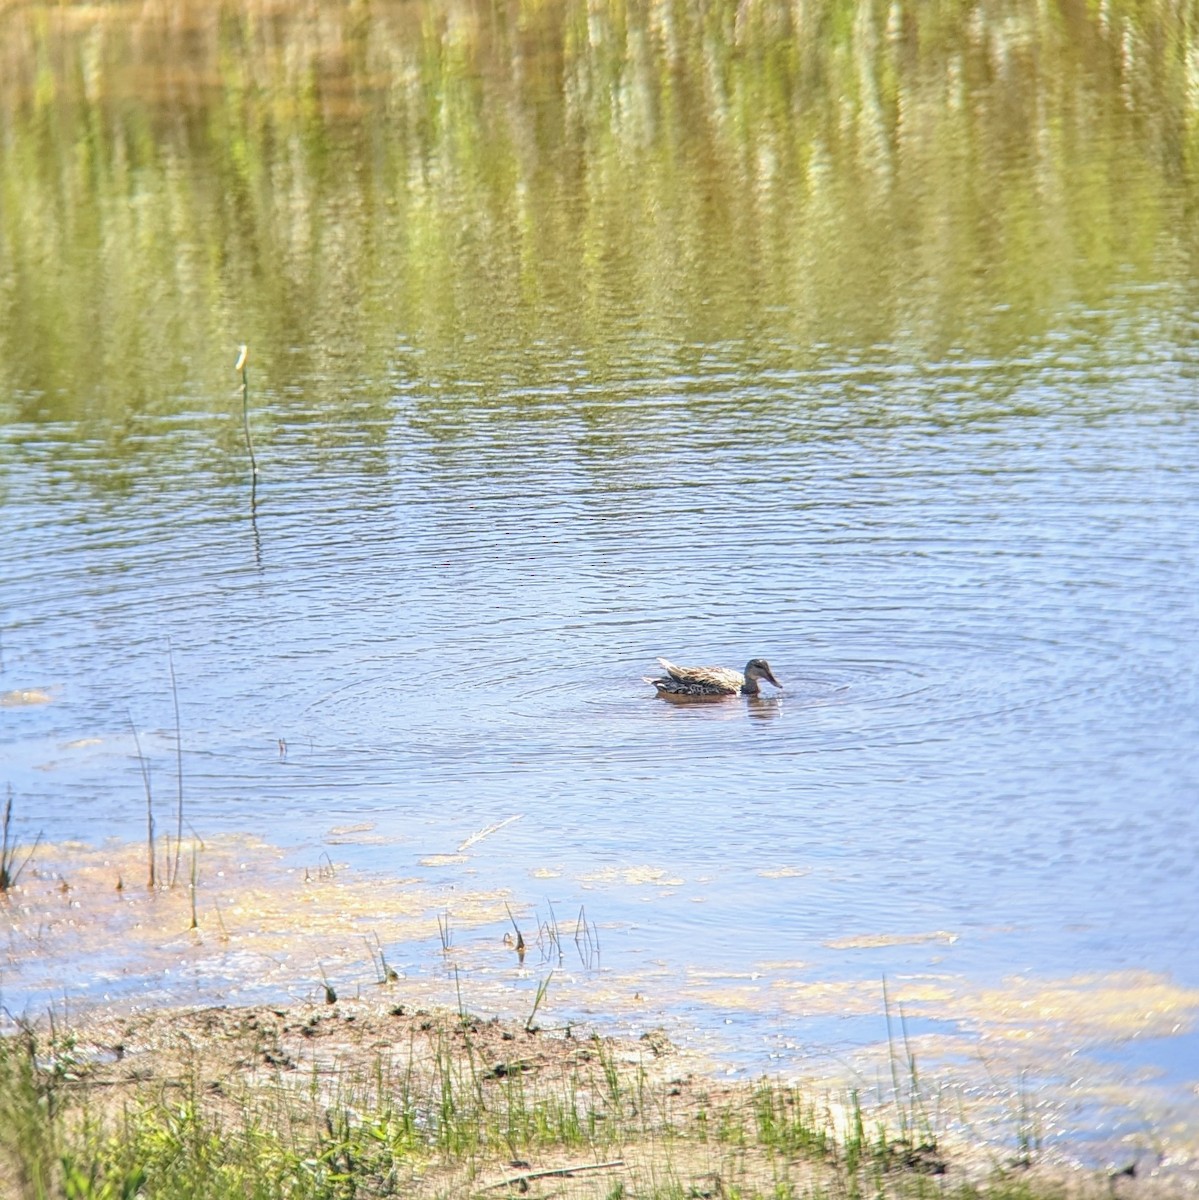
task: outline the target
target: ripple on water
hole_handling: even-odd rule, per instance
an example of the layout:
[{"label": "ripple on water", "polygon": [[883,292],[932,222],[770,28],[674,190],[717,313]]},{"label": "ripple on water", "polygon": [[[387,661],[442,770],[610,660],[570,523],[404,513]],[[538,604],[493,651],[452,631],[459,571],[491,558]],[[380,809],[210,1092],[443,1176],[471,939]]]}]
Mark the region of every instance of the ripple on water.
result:
[{"label": "ripple on water", "polygon": [[[142,481],[130,497],[55,494],[37,461],[14,472],[5,595],[4,692],[43,688],[51,702],[2,712],[16,805],[54,838],[142,831],[145,801],[126,711],[140,730],[156,796],[165,808],[174,790],[174,719],[164,643],[171,638],[179,687],[188,821],[202,834],[265,824],[312,846],[333,826],[361,822],[388,845],[337,848],[360,867],[398,862],[405,873],[515,813],[523,818],[471,847],[460,871],[526,902],[543,888],[561,911],[587,904],[614,959],[752,972],[767,957],[815,963],[828,977],[949,971],[1144,966],[1194,973],[1193,936],[1184,919],[1194,878],[1181,847],[1195,844],[1199,688],[1193,650],[1196,635],[1194,431],[1113,418],[1089,425],[1069,416],[1083,401],[1042,380],[1023,414],[1010,415],[966,369],[932,372],[945,394],[930,395],[919,372],[871,374],[849,362],[832,371],[740,381],[720,368],[684,381],[639,376],[621,396],[561,396],[533,420],[514,398],[492,413],[464,398],[447,444],[400,421],[384,432],[394,472],[314,469],[302,436],[280,440],[251,524],[243,493],[207,472]],[[782,694],[704,705],[667,705],[643,681],[658,657],[735,666],[762,654],[786,684]],[[929,929],[953,934],[951,944],[903,941]],[[876,409],[857,408],[851,396],[869,387]],[[974,413],[948,420],[951,393]]]}]

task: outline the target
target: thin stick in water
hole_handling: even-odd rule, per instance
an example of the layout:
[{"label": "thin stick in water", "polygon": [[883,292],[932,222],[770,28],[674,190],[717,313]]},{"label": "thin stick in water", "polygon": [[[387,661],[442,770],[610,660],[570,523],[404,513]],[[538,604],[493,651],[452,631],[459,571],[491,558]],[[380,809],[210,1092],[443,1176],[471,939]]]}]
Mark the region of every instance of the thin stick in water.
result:
[{"label": "thin stick in water", "polygon": [[197,907],[198,868],[196,844],[193,840],[191,859],[191,874],[189,887],[191,908],[191,924],[190,928],[194,930],[198,928]]},{"label": "thin stick in water", "polygon": [[257,479],[258,471],[248,418],[248,345],[241,344],[239,356],[235,365],[235,371],[241,372],[242,382],[243,416],[243,428],[247,449],[251,464],[253,479]]},{"label": "thin stick in water", "polygon": [[523,814],[515,814],[480,830],[470,836],[458,846],[457,852],[460,853],[509,824],[522,818]]},{"label": "thin stick in water", "polygon": [[179,871],[183,822],[183,781],[181,727],[177,685],[173,662],[173,650],[170,638],[168,636],[168,657],[176,727],[177,777],[177,828],[173,869],[170,873],[169,886],[174,887],[177,881]]},{"label": "thin stick in water", "polygon": [[147,809],[148,888],[152,890],[155,886],[155,836],[150,779],[147,761],[141,749],[139,735],[130,713],[127,708],[127,718],[135,743],[139,765],[141,769],[146,797]]}]

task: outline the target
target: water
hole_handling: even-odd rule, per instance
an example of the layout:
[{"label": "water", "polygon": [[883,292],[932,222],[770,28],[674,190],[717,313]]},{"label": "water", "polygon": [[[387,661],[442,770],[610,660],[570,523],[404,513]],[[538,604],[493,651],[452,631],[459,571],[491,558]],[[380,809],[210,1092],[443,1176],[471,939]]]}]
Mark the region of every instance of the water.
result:
[{"label": "water", "polygon": [[[126,218],[104,181],[64,183],[66,203],[112,202],[97,240],[38,215],[38,189],[6,226],[3,545],[0,690],[45,689],[49,703],[0,708],[3,777],[22,822],[52,842],[143,838],[146,806],[129,721],[139,729],[163,810],[175,787],[172,661],[178,686],[188,824],[203,835],[249,830],[287,847],[323,847],[334,827],[367,824],[373,837],[337,851],[359,870],[406,873],[489,825],[520,814],[456,865],[431,870],[445,885],[506,886],[514,905],[588,911],[605,931],[604,965],[623,978],[643,973],[653,1008],[702,1025],[737,1013],[721,1051],[758,1068],[783,1027],[825,1050],[883,1039],[881,978],[942,979],[956,998],[912,1018],[985,1033],[974,997],[1020,980],[1157,980],[1196,990],[1195,864],[1199,835],[1199,462],[1186,187],[1142,161],[1107,192],[1064,168],[1066,225],[1023,190],[1027,161],[965,169],[959,156],[986,132],[897,161],[885,213],[861,199],[858,152],[833,148],[825,172],[802,175],[806,208],[786,195],[800,167],[784,158],[768,200],[747,176],[645,149],[626,127],[608,183],[565,178],[566,150],[541,131],[542,171],[501,202],[455,159],[446,180],[415,180],[348,134],[336,110],[319,117],[334,160],[359,174],[306,172],[284,151],[253,184],[278,210],[217,229],[204,208],[212,148],[180,164],[170,128],[158,129],[143,177],[145,258],[136,266],[117,256]],[[764,655],[786,687],[760,701],[679,707],[658,701],[643,680],[657,658],[735,666]],[[1001,208],[929,213],[951,198],[902,182],[927,157]],[[251,493],[232,360],[245,327],[251,328],[250,411],[262,476]],[[867,1012],[807,1013],[789,988],[800,979],[869,989]],[[1127,162],[1131,117],[1114,104],[1097,144],[1070,145],[1067,166]],[[85,334],[95,247],[115,275],[101,363]],[[711,1005],[704,979],[745,976],[778,983],[734,1009]],[[37,239],[71,242],[66,285],[27,272]],[[706,186],[714,203],[742,196],[771,219],[757,231],[730,206],[710,226],[691,207]],[[229,238],[242,249],[177,293],[178,272]],[[1178,1061],[1193,1061],[1195,991],[1179,992]],[[994,223],[1074,235],[1067,250],[1035,234],[997,250]],[[1085,1046],[1163,1032],[1136,1024],[1074,1033]],[[171,199],[191,205],[172,244],[151,215]],[[1083,255],[1079,228],[1102,210],[1109,243]],[[382,137],[392,110],[367,102],[366,132]],[[651,237],[624,205],[650,195]],[[394,187],[408,218],[369,207]],[[929,261],[931,237],[970,242]],[[531,51],[532,92],[554,76]],[[412,227],[422,187],[441,202]],[[480,113],[456,118],[487,145]],[[862,229],[843,210],[828,197],[864,207]],[[447,105],[474,76],[443,83]],[[522,159],[491,145],[497,170]],[[933,103],[915,67],[911,96]]]}]

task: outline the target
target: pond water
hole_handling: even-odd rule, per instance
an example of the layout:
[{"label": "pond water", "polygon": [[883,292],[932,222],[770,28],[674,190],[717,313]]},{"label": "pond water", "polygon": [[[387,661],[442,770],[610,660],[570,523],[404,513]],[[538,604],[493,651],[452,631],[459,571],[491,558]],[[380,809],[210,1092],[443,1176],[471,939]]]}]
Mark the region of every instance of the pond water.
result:
[{"label": "pond water", "polygon": [[[644,980],[653,1009],[719,1025],[729,1010],[679,991],[679,980],[798,977],[878,986],[876,1016],[803,1013],[768,989],[738,1012],[730,1052],[757,1069],[787,1035],[830,1052],[880,1038],[883,978],[936,978],[977,995],[1010,980],[1164,980],[1183,997],[1173,1029],[1125,1027],[1090,1042],[1146,1037],[1170,1087],[1193,1089],[1199,985],[1199,466],[1195,317],[1197,95],[1174,65],[1199,51],[1163,5],[1126,22],[1105,9],[1056,19],[1019,2],[934,21],[899,7],[743,5],[724,21],[700,5],[374,6],[367,10],[98,5],[12,12],[1,35],[0,374],[3,563],[0,580],[0,753],[21,836],[54,842],[144,838],[146,801],[131,725],[149,762],[161,829],[174,822],[176,677],[186,822],[201,837],[242,830],[315,856],[345,826],[370,831],[332,851],[355,868],[503,889],[514,910],[586,911],[601,932],[605,966]],[[643,681],[657,658],[732,666],[766,656],[785,688],[754,701],[672,706]],[[248,412],[261,476],[252,487],[234,358],[249,343]],[[10,963],[6,1005],[40,1002]],[[502,821],[462,862],[428,863]]]}]

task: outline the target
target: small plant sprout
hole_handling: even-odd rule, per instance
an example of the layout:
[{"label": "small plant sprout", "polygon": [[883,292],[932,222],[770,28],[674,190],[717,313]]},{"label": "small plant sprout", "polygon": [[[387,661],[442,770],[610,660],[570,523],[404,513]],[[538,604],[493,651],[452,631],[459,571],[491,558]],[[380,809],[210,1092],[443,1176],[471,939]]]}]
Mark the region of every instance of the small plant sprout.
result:
[{"label": "small plant sprout", "polygon": [[533,1005],[525,1024],[526,1031],[533,1032],[535,1028],[533,1024],[536,1014],[546,996],[553,973],[552,969],[545,978],[539,981]]},{"label": "small plant sprout", "polygon": [[583,967],[588,970],[593,969],[598,963],[600,949],[598,937],[598,929],[586,919],[585,908],[581,906],[576,925],[574,940]]},{"label": "small plant sprout", "polygon": [[518,958],[519,962],[523,964],[526,953],[526,945],[521,932],[506,902],[505,903],[505,908],[513,927],[516,936],[514,945]]},{"label": "small plant sprout", "polygon": [[388,965],[377,932],[374,936],[374,945],[367,939],[367,948],[377,975],[377,981],[380,985],[397,982],[399,978],[398,973]]},{"label": "small plant sprout", "polygon": [[325,972],[322,964],[318,963],[318,967],[324,988],[325,996],[325,1003],[331,1005],[337,1002],[337,994],[328,979]]},{"label": "small plant sprout", "polygon": [[469,1013],[465,1006],[462,994],[459,973],[456,964],[453,968],[456,995],[458,1007],[458,1015],[461,1023],[466,1023],[469,1019]]},{"label": "small plant sprout", "polygon": [[543,959],[548,959],[556,953],[559,966],[562,962],[562,957],[561,935],[555,912],[551,901],[547,898],[547,905],[550,915],[548,920],[539,926],[539,943],[542,947]]}]

